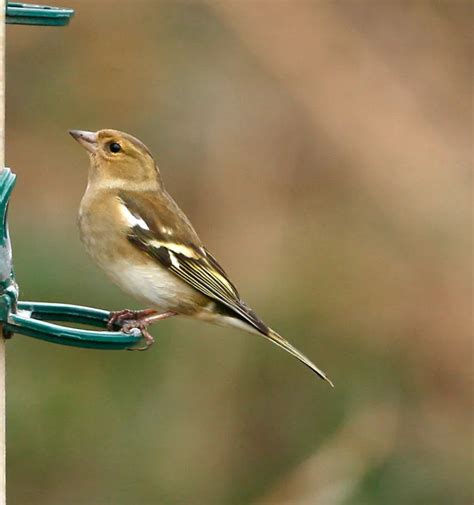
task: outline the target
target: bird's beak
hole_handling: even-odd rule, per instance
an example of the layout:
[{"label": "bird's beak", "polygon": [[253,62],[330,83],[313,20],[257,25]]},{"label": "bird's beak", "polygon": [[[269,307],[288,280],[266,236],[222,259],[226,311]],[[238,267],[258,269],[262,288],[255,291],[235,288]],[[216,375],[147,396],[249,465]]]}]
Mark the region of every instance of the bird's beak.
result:
[{"label": "bird's beak", "polygon": [[88,151],[93,154],[95,154],[97,150],[98,144],[98,137],[97,133],[93,132],[78,130],[69,130],[70,135],[84,147]]}]

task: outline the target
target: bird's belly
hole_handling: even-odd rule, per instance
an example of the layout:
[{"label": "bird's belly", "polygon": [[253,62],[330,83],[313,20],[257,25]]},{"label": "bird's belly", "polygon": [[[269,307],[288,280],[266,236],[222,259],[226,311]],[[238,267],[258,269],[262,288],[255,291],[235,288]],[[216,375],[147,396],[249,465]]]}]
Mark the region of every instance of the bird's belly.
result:
[{"label": "bird's belly", "polygon": [[125,262],[117,262],[103,267],[108,276],[120,287],[129,294],[148,305],[164,311],[171,310],[181,314],[191,314],[200,309],[201,304],[208,300],[200,300],[204,297],[193,288],[189,286],[162,267],[151,263],[140,265],[131,265]]}]

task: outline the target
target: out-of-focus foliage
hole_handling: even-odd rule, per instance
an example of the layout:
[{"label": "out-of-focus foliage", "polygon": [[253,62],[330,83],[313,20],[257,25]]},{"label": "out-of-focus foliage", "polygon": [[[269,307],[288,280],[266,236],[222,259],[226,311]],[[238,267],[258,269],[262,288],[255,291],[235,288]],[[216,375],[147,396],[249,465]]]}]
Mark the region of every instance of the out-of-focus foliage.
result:
[{"label": "out-of-focus foliage", "polygon": [[293,505],[466,504],[471,501],[471,346],[470,339],[471,59],[472,6],[467,2],[222,1],[215,3],[139,1],[68,1],[77,14],[68,28],[7,27],[7,162],[19,176],[9,211],[15,264],[23,299],[58,301],[118,309],[133,306],[89,261],[78,240],[74,217],[88,176],[86,155],[66,134],[68,128],[97,129],[111,126],[137,135],[154,151],[169,189],[255,310],[326,370],[337,385],[334,391],[282,352],[260,339],[237,332],[178,319],[163,322],[153,330],[158,343],[147,353],[86,351],[59,347],[18,336],[8,343],[8,492],[11,505],[289,504]]}]

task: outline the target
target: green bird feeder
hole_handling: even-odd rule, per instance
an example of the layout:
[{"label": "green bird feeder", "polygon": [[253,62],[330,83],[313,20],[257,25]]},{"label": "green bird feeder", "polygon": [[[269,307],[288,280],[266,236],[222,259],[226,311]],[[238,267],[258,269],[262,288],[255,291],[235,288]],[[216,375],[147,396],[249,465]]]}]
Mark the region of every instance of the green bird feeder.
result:
[{"label": "green bird feeder", "polygon": [[8,2],[6,10],[6,23],[9,24],[32,25],[51,26],[63,26],[68,24],[74,13],[72,9],[47,6],[29,4],[14,2]]},{"label": "green bird feeder", "polygon": [[[16,177],[9,168],[2,168],[0,172],[0,325],[6,338],[10,337],[14,334],[20,334],[50,342],[65,345],[86,348],[111,350],[132,348],[143,338],[139,329],[132,329],[128,334],[120,330],[120,326],[116,325],[113,331],[105,331],[111,312],[88,307],[64,304],[23,301],[19,300],[19,289],[14,277],[12,254],[7,221],[8,203],[15,184]],[[74,13],[72,9],[36,5],[13,2],[8,2],[6,9],[6,24],[53,26],[63,26],[68,24]],[[77,324],[91,326],[98,329],[90,330],[73,327]],[[57,324],[60,322],[68,322],[71,326]]]}]

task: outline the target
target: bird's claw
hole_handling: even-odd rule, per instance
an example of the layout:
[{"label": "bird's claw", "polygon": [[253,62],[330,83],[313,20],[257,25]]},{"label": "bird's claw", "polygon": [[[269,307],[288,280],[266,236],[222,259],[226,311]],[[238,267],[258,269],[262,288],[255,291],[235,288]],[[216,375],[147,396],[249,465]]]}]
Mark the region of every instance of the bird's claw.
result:
[{"label": "bird's claw", "polygon": [[111,311],[107,327],[110,330],[114,330],[114,326],[119,325],[123,333],[132,333],[133,330],[139,330],[144,341],[145,345],[141,347],[128,348],[128,350],[134,350],[145,351],[154,343],[154,339],[147,329],[149,325],[160,320],[177,315],[175,312],[171,311],[160,313],[153,309],[149,309],[138,311],[125,309],[120,311],[112,312]]},{"label": "bird's claw", "polygon": [[137,347],[127,348],[127,350],[134,351],[145,351],[149,349],[153,345],[155,341],[153,337],[149,332],[147,328],[148,324],[137,320],[135,321],[129,321],[122,326],[122,331],[125,333],[131,333],[132,329],[137,329],[140,331],[143,338],[145,342],[145,345],[141,347]]},{"label": "bird's claw", "polygon": [[116,325],[123,326],[124,321],[136,321],[153,313],[155,311],[149,310],[135,310],[123,309],[125,310],[114,311],[110,312],[109,319],[107,323],[107,328],[109,331],[113,331]]}]

